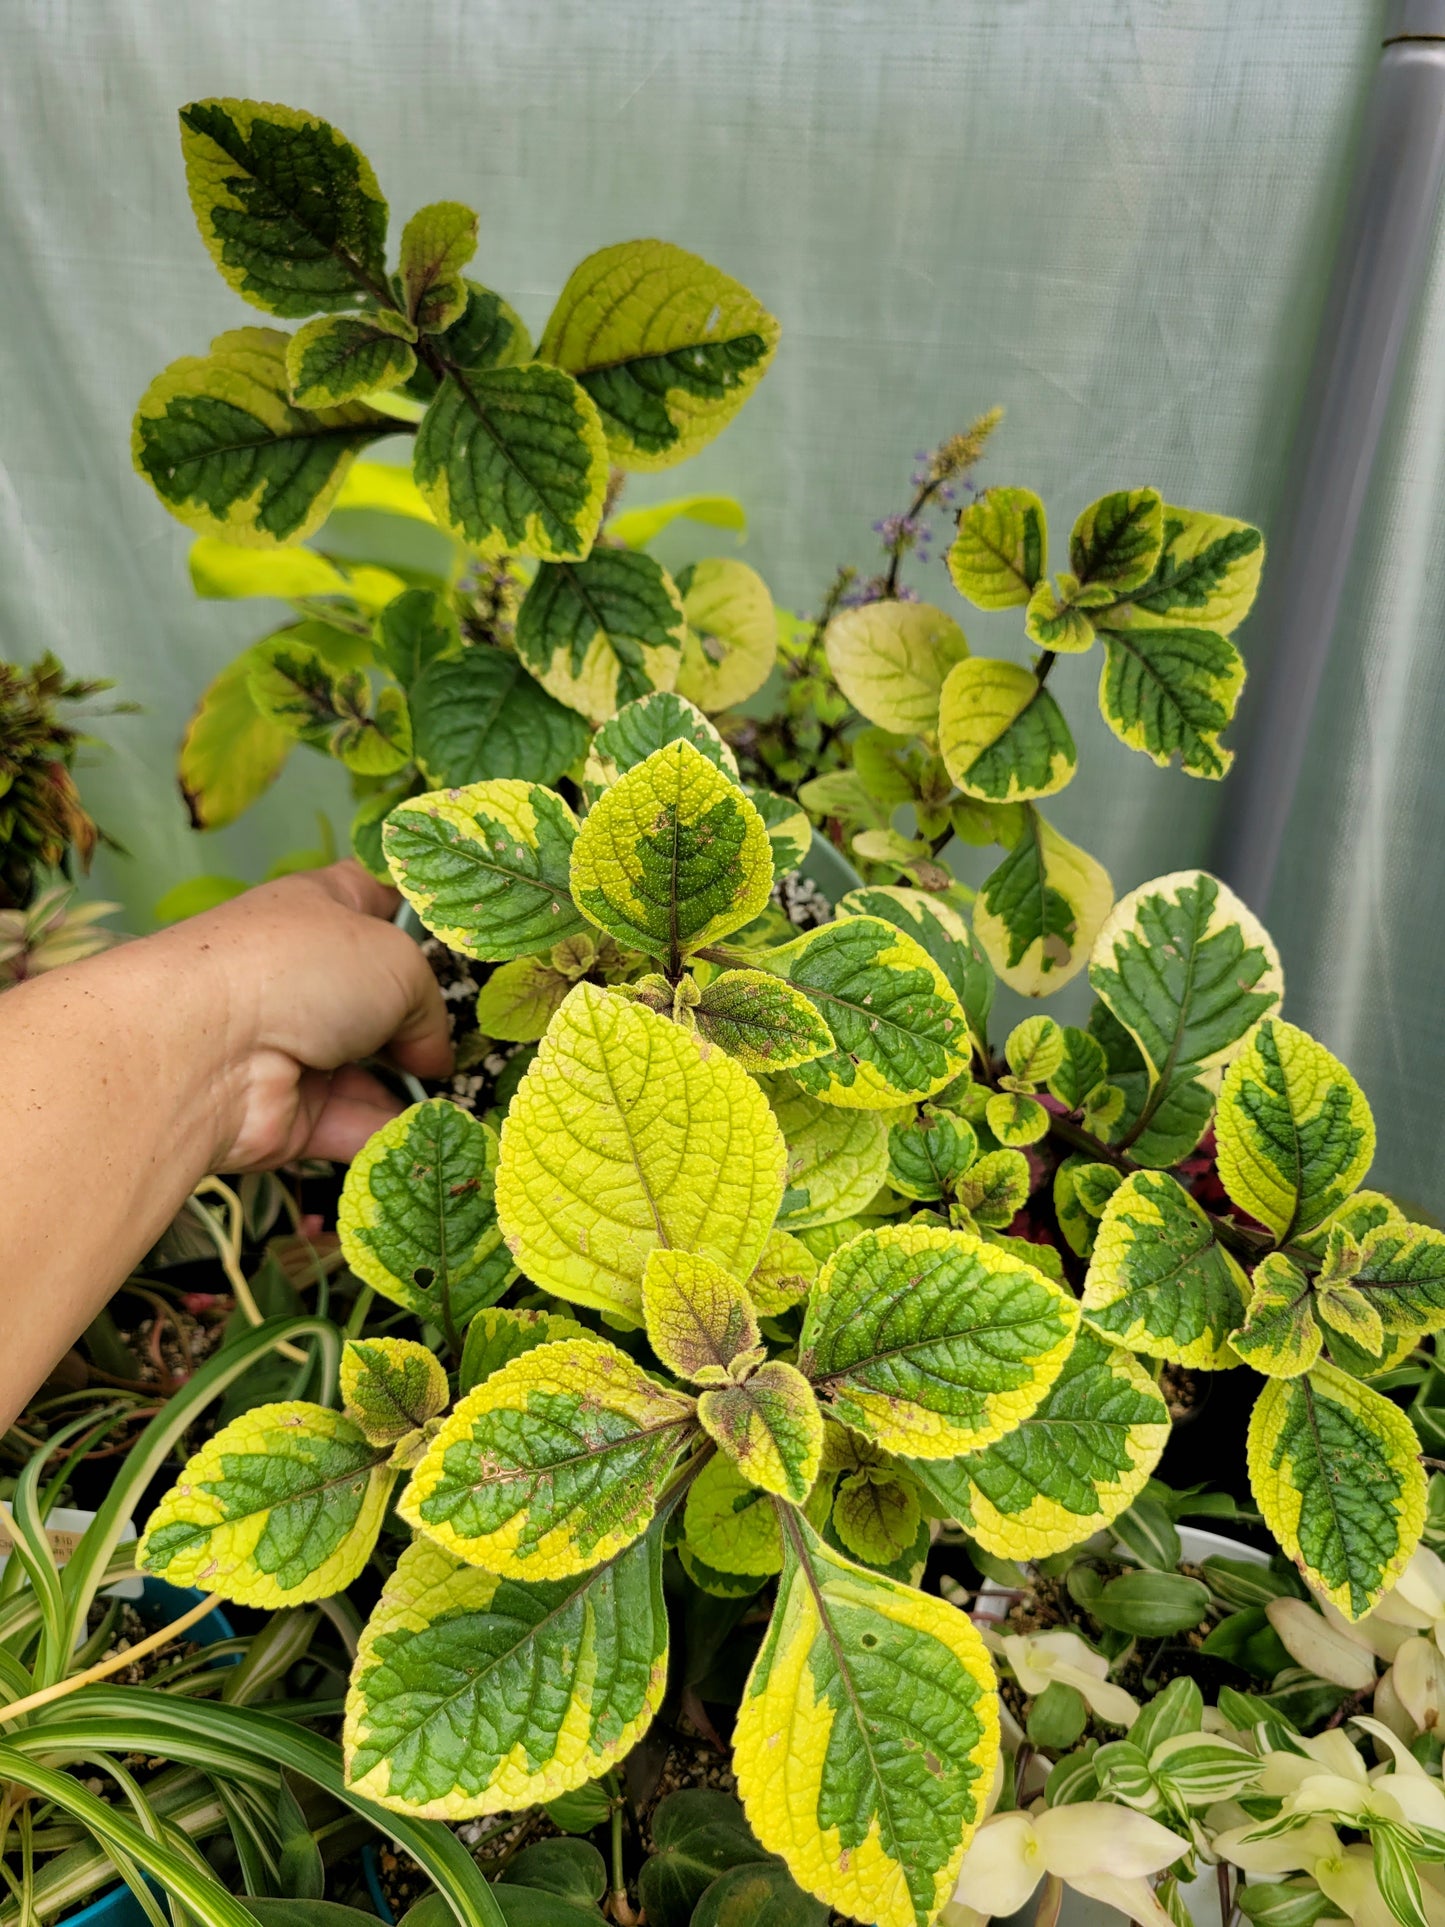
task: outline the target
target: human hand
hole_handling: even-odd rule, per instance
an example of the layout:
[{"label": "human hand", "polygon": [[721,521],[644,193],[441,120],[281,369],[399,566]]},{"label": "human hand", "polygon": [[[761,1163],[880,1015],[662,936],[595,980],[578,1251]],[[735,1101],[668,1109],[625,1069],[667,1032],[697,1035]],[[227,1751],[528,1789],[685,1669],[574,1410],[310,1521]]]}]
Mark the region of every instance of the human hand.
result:
[{"label": "human hand", "polygon": [[205,981],[221,1024],[215,1153],[210,1169],[232,1172],[269,1168],[305,1155],[349,1161],[379,1127],[402,1108],[380,1082],[354,1061],[382,1053],[416,1077],[444,1077],[453,1066],[445,1010],[435,979],[415,941],[388,922],[400,899],[350,860],[267,883],[148,942],[182,981]]}]

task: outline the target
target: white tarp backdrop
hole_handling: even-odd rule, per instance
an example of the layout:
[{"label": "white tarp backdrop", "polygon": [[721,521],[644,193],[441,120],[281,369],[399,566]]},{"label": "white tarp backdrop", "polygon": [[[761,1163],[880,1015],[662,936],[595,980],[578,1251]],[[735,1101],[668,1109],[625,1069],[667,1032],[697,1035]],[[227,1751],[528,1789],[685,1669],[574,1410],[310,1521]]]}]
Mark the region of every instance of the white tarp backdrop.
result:
[{"label": "white tarp backdrop", "polygon": [[[740,495],[754,525],[746,553],[783,603],[806,610],[839,560],[868,560],[872,519],[902,504],[913,454],[997,400],[1009,411],[984,478],[1036,486],[1058,525],[1104,488],[1134,483],[1271,526],[1380,31],[1377,8],[1358,0],[824,0],[212,0],[8,0],[0,16],[0,653],[27,659],[50,645],[77,671],[112,675],[146,713],[106,725],[115,753],[86,777],[86,793],[132,854],[100,865],[97,882],[141,929],[160,890],[202,869],[256,876],[282,850],[315,841],[314,810],[347,821],[337,773],[304,755],[242,825],[205,840],[192,834],[169,772],[182,723],[205,681],[273,612],[193,601],[184,568],[189,538],[130,471],[129,420],[136,397],[161,365],[252,315],[211,269],[188,213],[175,109],[208,92],[278,99],[331,118],[368,153],[398,217],[437,197],[466,199],[482,213],[477,271],[538,326],[573,262],[601,243],[654,233],[692,247],[742,279],[781,317],[785,336],[772,373],[736,425],[687,470],[687,484]],[[1387,434],[1275,900],[1258,906],[1285,956],[1288,1012],[1344,1054],[1370,1093],[1382,1129],[1378,1179],[1445,1217],[1445,1035],[1435,983],[1445,919],[1445,661],[1445,250],[1438,247]],[[1103,856],[1120,890],[1207,857],[1218,791],[1124,751],[1092,713],[1096,662],[1065,658],[1053,680],[1079,735],[1082,773],[1053,809],[1064,831]],[[961,612],[972,637],[1017,649],[1018,624]],[[959,608],[939,562],[924,592]],[[1247,625],[1239,640],[1257,666],[1269,639]],[[635,485],[636,500],[670,492],[665,475]]]}]

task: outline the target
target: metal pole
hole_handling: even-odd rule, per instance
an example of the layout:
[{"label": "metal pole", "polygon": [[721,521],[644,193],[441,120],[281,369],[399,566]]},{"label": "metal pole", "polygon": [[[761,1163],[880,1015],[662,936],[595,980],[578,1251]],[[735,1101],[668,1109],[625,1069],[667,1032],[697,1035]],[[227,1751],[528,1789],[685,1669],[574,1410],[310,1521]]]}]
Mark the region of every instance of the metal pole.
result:
[{"label": "metal pole", "polygon": [[1252,633],[1269,648],[1261,671],[1244,699],[1242,752],[1226,793],[1213,857],[1217,871],[1262,915],[1267,911],[1392,387],[1429,252],[1445,168],[1445,0],[1391,0],[1380,62],[1373,83],[1359,159],[1314,355]]}]

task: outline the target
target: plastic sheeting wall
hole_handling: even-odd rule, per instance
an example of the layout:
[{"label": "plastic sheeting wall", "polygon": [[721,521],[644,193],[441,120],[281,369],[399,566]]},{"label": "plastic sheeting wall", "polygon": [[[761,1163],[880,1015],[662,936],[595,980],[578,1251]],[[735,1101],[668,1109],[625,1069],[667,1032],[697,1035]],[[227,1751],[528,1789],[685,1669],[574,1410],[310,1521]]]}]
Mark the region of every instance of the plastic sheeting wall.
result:
[{"label": "plastic sheeting wall", "polygon": [[[176,106],[205,92],[250,95],[312,108],[345,128],[373,160],[398,220],[427,199],[462,197],[482,212],[477,271],[539,325],[573,261],[602,242],[653,233],[693,246],[755,288],[785,323],[775,369],[737,424],[688,469],[687,484],[738,493],[754,517],[747,555],[789,605],[808,607],[839,559],[868,560],[870,521],[902,503],[912,455],[996,400],[1009,411],[986,477],[1038,487],[1060,532],[1090,496],[1128,482],[1271,524],[1381,24],[1374,6],[1323,0],[724,0],[413,0],[254,0],[191,8],[172,0],[12,0],[0,10],[0,650],[24,658],[52,645],[77,669],[113,675],[146,714],[107,726],[116,752],[88,777],[88,793],[132,852],[98,874],[140,929],[159,890],[202,868],[256,875],[281,850],[313,841],[317,806],[345,825],[341,787],[319,759],[303,756],[244,824],[205,841],[191,834],[169,772],[182,722],[208,675],[266,623],[266,610],[194,603],[183,565],[188,539],[129,470],[128,423],[136,396],[162,364],[251,315],[211,270],[189,216],[175,132]],[[1383,1130],[1380,1176],[1424,1202],[1445,1196],[1445,1153],[1430,1127],[1445,1057],[1433,979],[1445,915],[1445,786],[1436,770],[1445,688],[1440,655],[1445,499],[1445,256],[1440,260],[1401,382],[1306,780],[1269,921],[1286,957],[1290,1012],[1346,1054],[1374,1099]],[[1080,736],[1081,775],[1053,809],[1066,832],[1105,857],[1118,889],[1207,857],[1217,791],[1123,751],[1092,710],[1097,663],[1066,658],[1053,679]],[[965,617],[984,647],[1018,646],[1016,621]],[[1245,654],[1258,663],[1269,639],[1245,628]],[[669,492],[666,476],[636,484],[637,499]],[[939,562],[930,593],[957,607]]]}]

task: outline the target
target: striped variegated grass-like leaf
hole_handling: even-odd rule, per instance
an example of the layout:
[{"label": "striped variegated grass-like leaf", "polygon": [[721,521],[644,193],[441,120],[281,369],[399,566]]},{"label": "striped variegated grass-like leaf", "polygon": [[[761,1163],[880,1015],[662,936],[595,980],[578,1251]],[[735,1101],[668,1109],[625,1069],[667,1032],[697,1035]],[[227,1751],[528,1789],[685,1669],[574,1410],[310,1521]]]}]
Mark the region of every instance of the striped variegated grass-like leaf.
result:
[{"label": "striped variegated grass-like leaf", "polygon": [[871,916],[855,916],[821,926],[764,955],[764,964],[803,992],[818,1009],[832,1033],[835,1049],[793,1068],[790,1074],[804,1091],[826,1103],[851,1108],[880,1110],[932,1095],[966,1068],[972,1051],[967,1020],[952,987],[930,955],[895,925]]},{"label": "striped variegated grass-like leaf", "polygon": [[972,1233],[918,1222],[868,1230],[832,1256],[811,1294],[800,1342],[798,1367],[815,1385],[834,1417],[889,1451],[920,1458],[948,1459],[988,1444],[1032,1414],[1059,1373],[1074,1341],[1079,1315],[1074,1298],[1035,1269]]},{"label": "striped variegated grass-like leaf", "polygon": [[1219,1369],[1233,1363],[1229,1335],[1243,1323],[1249,1292],[1248,1280],[1236,1259],[1219,1240],[1213,1223],[1178,1181],[1164,1172],[1136,1171],[1111,1195],[1099,1225],[1082,1301],[1085,1316],[1099,1330],[1131,1351],[1205,1369]]},{"label": "striped variegated grass-like leaf", "polygon": [[344,1746],[350,1787],[383,1806],[416,1816],[451,1819],[526,1808],[585,1784],[627,1754],[649,1725],[665,1692],[669,1626],[662,1588],[662,1527],[661,1523],[609,1561],[568,1579],[522,1584],[462,1563],[426,1537],[405,1549],[361,1638],[347,1701]]},{"label": "striped variegated grass-like leaf", "polygon": [[392,812],[383,829],[383,848],[393,879],[429,930],[451,949],[484,961],[500,961],[541,951],[588,928],[569,894],[569,865],[578,822],[561,797],[539,785],[513,779],[495,779],[456,790],[434,792],[408,800]]},{"label": "striped variegated grass-like leaf", "polygon": [[940,698],[950,671],[969,657],[964,633],[948,614],[928,604],[884,600],[841,611],[830,620],[824,641],[830,669],[847,700],[875,725],[900,735],[935,734],[939,728]]},{"label": "striped variegated grass-like leaf", "polygon": [[297,1605],[341,1591],[360,1573],[374,1545],[392,1483],[388,1448],[372,1445],[354,1419],[320,1406],[290,1402],[255,1407],[222,1429],[189,1460],[178,1481],[152,1513],[137,1550],[137,1566],[180,1586],[197,1586],[243,1604],[272,1608]]},{"label": "striped variegated grass-like leaf", "polygon": [[756,916],[767,902],[774,876],[767,827],[743,791],[688,741],[669,742],[621,778],[597,800],[578,834],[571,860],[571,895],[584,914],[623,944],[677,967],[686,955],[731,933]]},{"label": "striped variegated grass-like leaf", "polygon": [[563,1579],[611,1558],[647,1530],[664,1486],[696,1422],[693,1400],[668,1391],[614,1346],[591,1338],[544,1344],[516,1357],[466,1395],[433,1439],[397,1507],[402,1517],[461,1560],[518,1580]]},{"label": "striped variegated grass-like leaf", "polygon": [[523,599],[516,622],[517,652],[536,678],[557,700],[597,722],[615,715],[619,707],[655,689],[671,690],[678,673],[686,624],[681,596],[671,578],[652,557],[637,551],[598,546],[583,560],[542,565]]},{"label": "striped variegated grass-like leaf", "polygon": [[709,1387],[698,1396],[698,1419],[706,1433],[736,1463],[749,1485],[781,1496],[795,1505],[803,1505],[817,1477],[821,1460],[823,1420],[811,1388],[800,1372],[782,1359],[761,1363],[743,1382]]},{"label": "striped variegated grass-like leaf", "polygon": [[938,727],[940,751],[952,779],[966,795],[992,803],[1022,802],[1054,794],[1071,780],[1078,758],[1073,738],[1055,700],[1028,668],[1001,659],[971,658],[952,667],[943,686]]},{"label": "striped variegated grass-like leaf", "polygon": [[1248,1433],[1249,1480],[1266,1523],[1286,1554],[1295,1560],[1308,1581],[1350,1620],[1361,1619],[1396,1581],[1417,1547],[1424,1522],[1426,1485],[1415,1433],[1408,1419],[1392,1401],[1333,1366],[1322,1362],[1301,1377],[1270,1379],[1256,1404]]},{"label": "striped variegated grass-like leaf", "polygon": [[1032,806],[1026,806],[1017,840],[980,889],[973,913],[973,931],[1001,980],[1023,995],[1041,997],[1061,989],[1083,968],[1113,902],[1113,886],[1107,872],[1092,857],[1063,838]]},{"label": "striped variegated grass-like leaf", "polygon": [[643,1272],[649,1252],[660,1246],[702,1254],[745,1280],[763,1251],[782,1197],[785,1153],[782,1136],[759,1087],[738,1063],[642,1005],[584,983],[573,990],[552,1023],[510,1107],[502,1132],[497,1198],[501,1224],[517,1264],[543,1290],[641,1322]]},{"label": "striped variegated grass-like leaf", "polygon": [[1139,1494],[1158,1462],[1170,1433],[1169,1409],[1148,1371],[1130,1354],[1085,1326],[1057,1378],[1031,1416],[989,1446],[953,1461],[912,1461],[912,1470],[938,1502],[993,1556],[1018,1560],[1045,1557],[1080,1543],[1119,1516]]},{"label": "striped variegated grass-like leaf", "polygon": [[734,1735],[734,1763],[749,1821],[764,1846],[782,1855],[798,1883],[847,1915],[885,1927],[927,1927],[951,1893],[959,1864],[983,1810],[997,1755],[998,1731],[993,1671],[981,1639],[963,1613],[937,1598],[874,1573],[831,1551],[798,1513],[783,1506],[784,1565],[770,1627],[746,1687]]}]

